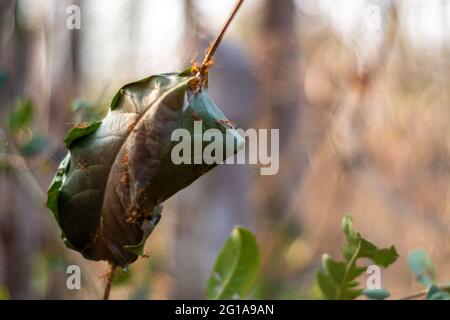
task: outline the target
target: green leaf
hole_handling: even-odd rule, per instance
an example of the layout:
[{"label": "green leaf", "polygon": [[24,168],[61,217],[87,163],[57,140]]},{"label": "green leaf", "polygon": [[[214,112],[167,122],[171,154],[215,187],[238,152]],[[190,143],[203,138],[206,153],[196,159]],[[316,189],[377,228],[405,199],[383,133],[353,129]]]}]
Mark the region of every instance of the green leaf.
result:
[{"label": "green leaf", "polygon": [[432,284],[428,290],[426,298],[428,300],[450,300],[450,294],[446,291],[440,288],[433,284]]},{"label": "green leaf", "polygon": [[394,246],[392,246],[389,248],[379,249],[373,244],[365,239],[361,239],[361,246],[360,253],[358,258],[368,258],[374,262],[375,264],[386,268],[387,267],[396,261],[399,256]]},{"label": "green leaf", "polygon": [[319,287],[325,298],[331,300],[335,298],[335,294],[337,289],[337,285],[336,284],[325,268],[321,268],[316,272],[316,277],[317,283]]},{"label": "green leaf", "polygon": [[70,154],[67,154],[65,158],[61,162],[53,179],[48,190],[47,206],[53,213],[55,218],[60,226],[60,218],[58,210],[58,199],[59,193],[63,184],[68,167],[70,163]]},{"label": "green leaf", "polygon": [[3,71],[0,70],[0,90],[3,87],[7,80],[7,74]]},{"label": "green leaf", "polygon": [[410,270],[413,274],[417,282],[421,284],[426,287],[428,287],[434,284],[434,268],[431,260],[428,255],[425,251],[420,249],[416,249],[411,251],[408,256],[408,265]]},{"label": "green leaf", "polygon": [[370,299],[379,300],[383,300],[389,297],[390,295],[389,291],[388,291],[385,289],[364,289],[362,292],[363,296],[364,295]]},{"label": "green leaf", "polygon": [[108,115],[101,121],[72,129],[65,140],[70,156],[70,161],[62,177],[57,177],[49,190],[49,206],[57,215],[66,243],[69,247],[82,253],[84,257],[94,260],[105,260],[120,266],[125,266],[137,259],[157,221],[154,208],[216,166],[216,164],[173,164],[170,151],[178,144],[170,139],[175,129],[186,129],[190,138],[195,139],[194,121],[201,116],[203,130],[212,128],[220,131],[224,137],[231,132],[236,145],[232,152],[224,153],[223,159],[237,152],[244,140],[235,131],[229,127],[227,119],[209,97],[206,90],[196,90],[192,86],[193,76],[181,76],[174,73],[154,76],[123,86],[114,97]]},{"label": "green leaf", "polygon": [[6,125],[10,133],[14,134],[20,130],[30,125],[33,119],[34,113],[34,107],[33,103],[29,100],[25,100],[23,101],[19,101],[13,109],[7,114],[6,119],[7,122]]},{"label": "green leaf", "polygon": [[341,249],[343,257],[343,261],[334,260],[325,253],[322,257],[322,261],[321,266],[316,275],[317,282],[325,297],[328,299],[349,300],[354,299],[363,293],[362,289],[358,289],[359,283],[356,279],[366,271],[367,266],[361,266],[357,264],[359,259],[366,258],[372,261],[373,263],[386,268],[397,260],[399,255],[394,247],[380,249],[369,241],[361,237],[361,235],[352,228],[352,218],[348,215],[343,218],[342,226],[346,239],[346,243]]},{"label": "green leaf", "polygon": [[70,109],[72,112],[85,111],[91,112],[95,107],[91,104],[85,101],[80,99],[76,99],[70,103]]},{"label": "green leaf", "polygon": [[116,286],[121,286],[127,284],[132,279],[132,275],[131,270],[128,269],[130,268],[118,268],[113,278],[113,285]]},{"label": "green leaf", "polygon": [[351,300],[355,299],[361,295],[362,291],[363,290],[359,289],[345,288],[345,290],[342,290],[338,297],[339,300]]},{"label": "green leaf", "polygon": [[445,284],[442,288],[441,286],[441,289],[450,294],[450,283]]},{"label": "green leaf", "polygon": [[165,86],[167,90],[170,89],[171,81],[170,77],[171,73],[166,75],[155,75],[130,83],[120,88],[114,97],[111,104],[110,109],[112,111],[116,109],[120,104],[127,102],[127,98],[136,99],[140,99],[143,103],[146,98],[154,101],[156,97],[160,95],[163,91]]},{"label": "green leaf", "polygon": [[190,66],[192,67],[190,67],[178,73],[178,75],[182,77],[189,76],[193,76],[194,74],[194,67]]},{"label": "green leaf", "polygon": [[37,154],[41,153],[46,149],[49,144],[49,141],[47,137],[41,135],[35,134],[33,134],[31,138],[26,142],[19,147],[19,149],[20,153],[24,156],[33,156]]},{"label": "green leaf", "polygon": [[3,285],[0,284],[0,300],[10,300],[11,298],[11,296],[7,287]]},{"label": "green leaf", "polygon": [[160,205],[152,209],[152,213],[151,216],[154,217],[150,220],[145,220],[143,223],[142,228],[144,232],[144,235],[142,239],[138,244],[134,245],[125,245],[124,248],[132,253],[136,255],[143,255],[144,253],[144,249],[146,241],[150,235],[153,231],[160,219],[163,207],[164,206]]},{"label": "green leaf", "polygon": [[95,121],[90,123],[84,122],[78,124],[68,132],[64,141],[66,148],[70,148],[70,145],[77,140],[90,134],[96,131],[101,125],[101,121]]},{"label": "green leaf", "polygon": [[322,262],[325,266],[325,268],[327,272],[330,276],[332,278],[333,282],[337,284],[343,282],[346,275],[346,271],[347,267],[345,262],[340,261],[336,261],[334,260],[326,254],[325,253],[322,257]]},{"label": "green leaf", "polygon": [[40,295],[44,295],[48,288],[49,282],[49,267],[46,258],[43,254],[36,254],[33,259],[31,266],[31,277],[30,284],[34,291],[39,293]]},{"label": "green leaf", "polygon": [[395,262],[399,256],[394,246],[389,247],[391,248],[378,249],[374,244],[367,240],[362,238],[360,234],[352,229],[352,218],[347,214],[343,219],[343,229],[347,239],[347,243],[342,249],[343,255],[348,262],[353,256],[359,245],[359,250],[357,258],[368,258],[376,264],[380,266],[387,267],[391,264]]},{"label": "green leaf", "polygon": [[252,289],[256,279],[259,267],[260,259],[258,246],[255,237],[250,231],[240,227],[235,227],[230,236],[222,248],[217,258],[208,282],[207,291],[207,299],[241,299],[246,297]]},{"label": "green leaf", "polygon": [[70,264],[59,255],[55,253],[56,254],[46,254],[45,256],[48,267],[52,269],[56,269],[65,272],[67,268]]},{"label": "green leaf", "polygon": [[361,290],[356,288],[360,283],[353,281],[356,277],[362,274],[367,268],[357,267],[353,264],[349,265],[344,261],[337,261],[332,259],[327,253],[322,256],[322,265],[316,275],[318,284],[326,299],[335,300],[335,299],[346,300],[350,300],[355,298],[361,294]]}]

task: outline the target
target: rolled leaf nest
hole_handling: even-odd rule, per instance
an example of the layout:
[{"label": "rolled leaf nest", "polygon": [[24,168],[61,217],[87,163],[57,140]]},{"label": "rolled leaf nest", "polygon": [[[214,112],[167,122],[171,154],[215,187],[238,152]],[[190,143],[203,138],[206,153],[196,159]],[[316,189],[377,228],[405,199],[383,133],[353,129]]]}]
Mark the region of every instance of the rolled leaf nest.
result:
[{"label": "rolled leaf nest", "polygon": [[199,138],[194,136],[194,121],[202,121],[202,129],[219,129],[224,139],[231,134],[235,144],[231,151],[224,146],[223,159],[235,154],[244,142],[231,123],[209,97],[207,90],[199,85],[199,78],[190,69],[181,73],[156,75],[123,86],[114,97],[108,115],[101,121],[78,125],[69,132],[65,140],[68,153],[60,165],[48,191],[48,206],[53,213],[62,231],[62,238],[67,246],[81,253],[85,258],[93,260],[106,260],[115,265],[125,266],[135,261],[142,253],[146,240],[160,219],[162,207],[161,203],[180,190],[186,187],[218,164],[174,164],[171,159],[171,152],[176,142],[171,141],[171,133],[178,128],[188,129],[193,141]]}]

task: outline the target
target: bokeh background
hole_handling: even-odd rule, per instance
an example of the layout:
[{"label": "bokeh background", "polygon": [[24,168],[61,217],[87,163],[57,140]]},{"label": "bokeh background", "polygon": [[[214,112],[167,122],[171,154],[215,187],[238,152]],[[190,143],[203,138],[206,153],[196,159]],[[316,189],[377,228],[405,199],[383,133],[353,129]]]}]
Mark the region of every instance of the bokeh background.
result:
[{"label": "bokeh background", "polygon": [[[216,56],[216,63],[210,74],[210,93],[227,116],[241,128],[280,128],[280,172],[273,176],[260,176],[258,165],[239,165],[218,167],[166,202],[162,220],[145,247],[149,257],[140,259],[118,278],[111,295],[112,299],[140,299],[203,298],[207,279],[218,250],[235,225],[240,224],[256,232],[262,255],[261,275],[251,297],[273,299],[315,298],[314,276],[323,252],[338,256],[343,237],[339,223],[345,213],[352,214],[356,229],[381,247],[395,244],[401,256],[394,266],[382,273],[382,285],[398,298],[420,290],[407,270],[407,253],[414,248],[424,248],[435,263],[438,283],[450,279],[450,0],[371,1],[359,0],[246,0]],[[114,94],[123,84],[157,73],[182,70],[195,59],[199,60],[228,15],[235,1],[191,0],[0,0],[0,297],[18,299],[96,299],[102,296],[106,263],[88,261],[63,245],[57,225],[45,205],[47,188],[58,164],[65,154],[63,142],[66,131],[78,122],[92,120],[104,116]],[[72,263],[82,267],[81,290],[68,290],[66,286],[66,267]],[[81,7],[81,30],[69,30],[66,26],[70,4]]]}]

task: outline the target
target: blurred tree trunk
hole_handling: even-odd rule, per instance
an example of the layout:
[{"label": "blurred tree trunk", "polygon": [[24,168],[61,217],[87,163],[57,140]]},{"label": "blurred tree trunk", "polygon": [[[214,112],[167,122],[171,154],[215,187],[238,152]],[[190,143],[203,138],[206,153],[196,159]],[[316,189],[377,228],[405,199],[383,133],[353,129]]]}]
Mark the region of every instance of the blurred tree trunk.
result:
[{"label": "blurred tree trunk", "polygon": [[292,235],[298,234],[297,225],[286,216],[291,202],[295,196],[294,190],[298,184],[306,162],[305,152],[302,140],[299,136],[302,111],[302,103],[303,89],[300,68],[300,53],[297,24],[298,18],[294,0],[277,1],[273,0],[266,0],[263,5],[262,20],[259,34],[258,49],[262,87],[260,102],[262,113],[260,124],[262,128],[279,129],[280,142],[279,147],[280,155],[279,172],[272,176],[261,176],[259,182],[259,210],[262,214],[261,225],[265,236],[262,242],[266,244],[263,260],[263,271],[265,275],[260,293],[263,298],[276,298],[283,289],[283,269],[284,254],[290,243],[295,239]]},{"label": "blurred tree trunk", "polygon": [[23,92],[28,63],[26,56],[28,51],[27,40],[29,35],[26,30],[16,23],[16,0],[2,0],[0,3],[0,70],[6,74],[6,82],[0,92],[0,115],[4,115],[8,108],[10,108],[15,98]]},{"label": "blurred tree trunk", "polygon": [[[30,298],[30,279],[32,254],[35,247],[33,227],[32,225],[35,221],[27,218],[32,209],[29,204],[21,200],[24,191],[18,180],[14,169],[2,168],[0,172],[0,201],[1,205],[0,214],[0,285],[5,285],[13,298]],[[6,73],[6,85],[0,92],[1,102],[1,119],[4,119],[4,115],[10,110],[15,100],[23,95],[25,88],[28,66],[28,44],[31,39],[31,33],[16,22],[16,1],[8,0],[0,2],[0,32],[0,69]],[[1,132],[3,138],[7,138],[7,132]],[[7,143],[6,152],[10,147]]]},{"label": "blurred tree trunk", "polygon": [[[66,27],[66,20],[68,16],[65,9],[72,4],[80,6],[82,4],[80,0],[66,0],[64,1],[55,1],[55,11],[52,19],[53,23],[48,23],[46,32],[50,38],[49,45],[51,64],[50,74],[51,80],[48,120],[49,118],[49,133],[53,134],[60,142],[68,128],[69,110],[70,102],[80,95],[80,76],[79,55],[81,36],[81,30],[76,29],[70,30]],[[81,9],[81,28],[83,28],[83,12]],[[69,123],[69,127],[73,125]]]},{"label": "blurred tree trunk", "polygon": [[[27,20],[29,10],[23,15],[23,19],[18,20],[17,1],[8,0],[0,2],[0,69],[6,71],[7,77],[6,87],[0,91],[2,120],[5,113],[17,99],[31,99],[34,103],[37,115],[32,127],[41,133],[50,133],[50,137],[56,141],[62,141],[67,124],[69,101],[76,95],[79,81],[78,64],[79,30],[73,31],[66,28],[66,9],[68,5],[79,1],[58,1],[54,3],[55,11],[48,11],[36,4],[37,12],[32,12],[35,18],[31,22]],[[54,231],[48,232],[52,225],[48,223],[51,216],[45,208],[45,187],[49,182],[49,173],[44,170],[30,170],[27,161],[17,154],[17,146],[5,135],[8,143],[5,152],[12,160],[7,167],[0,169],[0,202],[2,206],[0,213],[0,285],[5,284],[14,299],[44,298],[46,292],[36,292],[31,278],[36,258],[40,257],[44,249],[60,247],[60,243],[55,243]],[[61,280],[58,284],[59,291],[52,288],[52,295],[60,297],[65,295],[65,282]]]}]

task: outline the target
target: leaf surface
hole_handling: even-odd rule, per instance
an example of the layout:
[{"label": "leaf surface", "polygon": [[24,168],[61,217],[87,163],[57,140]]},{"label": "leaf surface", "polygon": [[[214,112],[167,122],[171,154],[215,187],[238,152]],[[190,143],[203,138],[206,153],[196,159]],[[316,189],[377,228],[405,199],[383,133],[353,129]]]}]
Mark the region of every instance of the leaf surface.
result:
[{"label": "leaf surface", "polygon": [[207,299],[241,299],[246,297],[252,288],[256,279],[260,260],[258,247],[255,236],[248,230],[241,227],[236,227],[222,248],[217,258],[208,282],[207,295]]}]

